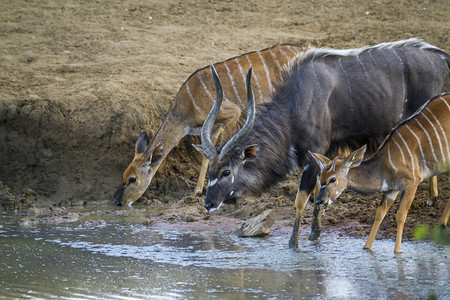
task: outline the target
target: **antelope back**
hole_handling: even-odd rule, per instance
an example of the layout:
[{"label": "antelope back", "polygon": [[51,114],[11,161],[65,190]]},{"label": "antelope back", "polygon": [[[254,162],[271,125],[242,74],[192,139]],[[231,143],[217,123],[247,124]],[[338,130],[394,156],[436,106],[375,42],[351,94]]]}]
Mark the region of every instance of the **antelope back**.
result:
[{"label": "antelope back", "polygon": [[411,173],[415,183],[420,183],[422,180],[437,174],[444,169],[448,169],[450,161],[450,149],[449,145],[450,135],[450,94],[446,93],[435,97],[427,102],[409,118],[405,120],[395,127],[382,143],[379,151],[384,151],[387,164],[395,173]]},{"label": "antelope back", "polygon": [[[231,104],[235,104],[240,108],[245,111],[246,107],[246,94],[245,79],[247,70],[252,66],[253,72],[252,80],[256,104],[269,101],[275,84],[279,83],[282,78],[284,70],[292,59],[305,50],[305,48],[293,45],[285,44],[281,44],[263,50],[251,52],[214,64],[214,66],[220,78],[224,93],[224,104],[222,110]],[[193,73],[181,88],[179,98],[185,100],[189,100],[197,114],[201,125],[205,119],[213,104],[215,97],[214,88],[214,81],[209,67],[204,67]]]}]

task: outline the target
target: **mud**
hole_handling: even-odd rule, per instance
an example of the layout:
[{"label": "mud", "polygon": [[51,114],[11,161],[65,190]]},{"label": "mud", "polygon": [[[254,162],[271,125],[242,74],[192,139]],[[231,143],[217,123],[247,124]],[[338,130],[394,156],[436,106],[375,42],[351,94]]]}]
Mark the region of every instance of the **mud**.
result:
[{"label": "mud", "polygon": [[[336,1],[200,1],[123,1],[119,3],[82,1],[4,1],[0,3],[0,168],[0,208],[5,209],[111,203],[120,184],[122,173],[133,157],[135,140],[139,133],[145,130],[154,135],[179,88],[192,72],[209,63],[280,43],[346,48],[416,37],[449,51],[448,19],[449,9],[447,1]],[[154,218],[153,222],[197,224],[212,221],[222,216],[208,216],[201,208],[202,198],[192,196],[201,158],[190,145],[199,141],[187,136],[166,159],[140,203],[168,208],[167,212]],[[331,206],[323,219],[324,229],[335,228],[346,234],[358,236],[367,234],[380,196],[366,198],[347,192],[338,204]],[[296,173],[269,193],[257,198],[246,199],[237,209],[221,213],[235,220],[242,220],[258,214],[268,208],[275,208],[278,218],[274,227],[289,229],[294,215],[293,200],[299,180]],[[440,195],[434,207],[426,207],[426,185],[421,186],[408,216],[404,236],[410,238],[412,228],[419,223],[435,224],[449,196],[449,186],[446,176],[440,176]],[[391,209],[380,229],[383,236],[394,237],[395,209]],[[304,223],[310,224],[312,204],[307,206]]]}]

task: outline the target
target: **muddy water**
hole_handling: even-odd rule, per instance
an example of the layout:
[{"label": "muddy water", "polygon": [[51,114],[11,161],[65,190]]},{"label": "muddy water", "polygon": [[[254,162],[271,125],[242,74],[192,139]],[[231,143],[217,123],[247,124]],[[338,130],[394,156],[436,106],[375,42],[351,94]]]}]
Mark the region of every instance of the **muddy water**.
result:
[{"label": "muddy water", "polygon": [[430,242],[403,242],[401,255],[393,255],[394,241],[376,240],[372,252],[361,250],[365,240],[323,234],[319,243],[307,241],[306,234],[301,236],[301,248],[295,252],[287,248],[289,235],[275,233],[267,238],[257,239],[245,239],[234,236],[225,231],[214,229],[202,231],[153,228],[140,225],[143,216],[124,217],[111,214],[91,217],[104,219],[106,224],[89,222],[85,219],[72,223],[23,226],[18,223],[20,216],[4,215],[0,216],[0,298],[52,298],[73,299],[78,298],[132,299],[153,298],[157,299],[214,298],[226,299],[267,298],[424,298],[435,295],[443,299],[450,297],[450,272],[449,248]]}]

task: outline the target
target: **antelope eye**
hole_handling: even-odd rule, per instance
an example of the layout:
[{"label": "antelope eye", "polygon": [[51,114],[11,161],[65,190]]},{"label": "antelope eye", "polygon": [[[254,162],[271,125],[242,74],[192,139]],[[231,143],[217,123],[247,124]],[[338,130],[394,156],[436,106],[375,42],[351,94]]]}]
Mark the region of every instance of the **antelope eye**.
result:
[{"label": "antelope eye", "polygon": [[230,175],[230,170],[224,170],[223,172],[223,176],[225,176],[225,177]]},{"label": "antelope eye", "polygon": [[136,182],[136,177],[130,177],[128,180],[128,184]]},{"label": "antelope eye", "polygon": [[332,183],[336,181],[336,179],[337,178],[334,177],[330,178],[329,182],[328,183],[328,184]]}]

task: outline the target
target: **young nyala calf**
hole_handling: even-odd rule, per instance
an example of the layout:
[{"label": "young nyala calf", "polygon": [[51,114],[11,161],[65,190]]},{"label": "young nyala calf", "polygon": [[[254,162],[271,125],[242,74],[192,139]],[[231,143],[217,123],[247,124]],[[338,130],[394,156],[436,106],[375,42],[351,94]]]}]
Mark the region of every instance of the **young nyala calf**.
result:
[{"label": "young nyala calf", "polygon": [[[397,232],[394,252],[400,252],[402,235],[405,220],[419,184],[425,179],[449,170],[450,164],[450,150],[449,146],[450,134],[450,92],[433,98],[424,104],[418,111],[395,127],[392,130],[382,143],[373,157],[363,162],[366,146],[360,148],[344,158],[338,157],[331,160],[320,154],[311,153],[320,168],[320,188],[317,203],[326,206],[333,202],[344,190],[348,188],[360,193],[383,192],[383,198],[377,210],[374,223],[364,248],[371,249],[375,236],[384,217],[400,192],[400,201],[399,208],[396,214]],[[450,198],[440,220],[441,226],[447,226],[450,210]]]}]

